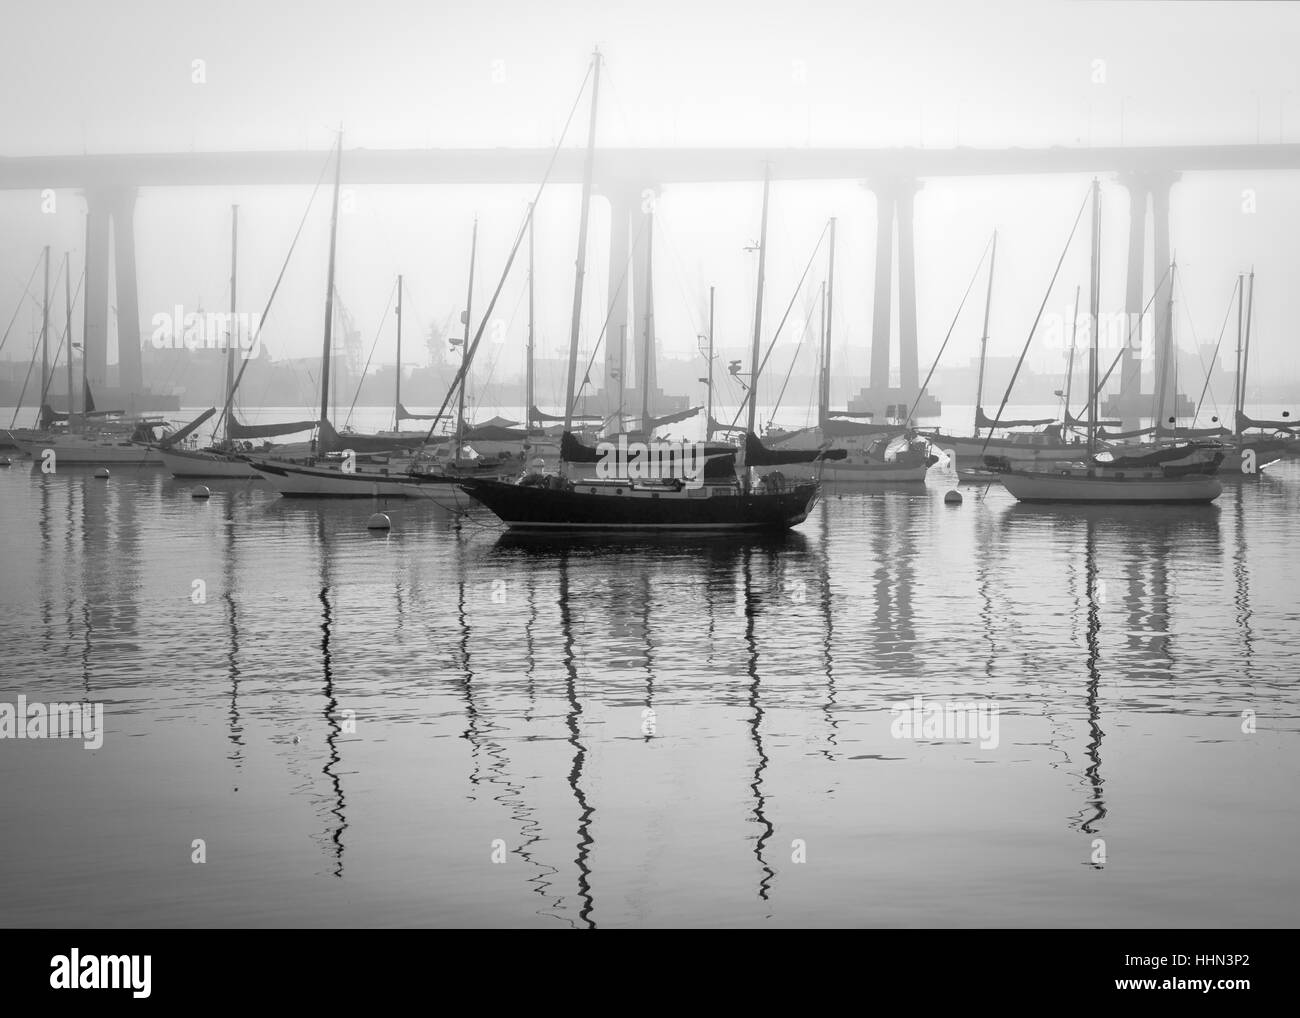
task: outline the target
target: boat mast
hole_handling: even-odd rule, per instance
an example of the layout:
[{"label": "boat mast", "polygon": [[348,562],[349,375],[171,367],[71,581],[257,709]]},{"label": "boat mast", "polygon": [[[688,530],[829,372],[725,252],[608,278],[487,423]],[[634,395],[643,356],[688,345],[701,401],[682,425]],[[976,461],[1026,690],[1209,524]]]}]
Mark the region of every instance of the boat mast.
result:
[{"label": "boat mast", "polygon": [[[984,312],[977,383],[976,418],[975,437],[979,437],[980,430],[979,423],[979,418],[982,407],[982,398],[985,375],[987,346],[989,337],[989,327],[991,300],[996,255],[997,231],[995,230],[993,235],[986,295],[986,304]],[[1077,318],[1077,290],[1076,292],[1076,320]]]},{"label": "boat mast", "polygon": [[1080,299],[1080,287],[1076,284],[1076,297],[1074,308],[1071,342],[1067,365],[1067,375],[1065,387],[1064,406],[1064,423],[1068,429],[1069,412],[1072,390],[1073,369],[1077,343],[1077,328]]},{"label": "boat mast", "polygon": [[72,305],[70,279],[70,253],[65,251],[65,264],[64,268],[65,282],[65,328],[67,351],[67,418],[69,431],[72,431],[74,408],[75,404],[73,392],[73,360]]},{"label": "boat mast", "polygon": [[650,366],[653,355],[653,256],[654,212],[652,207],[647,214],[646,286],[645,291],[646,312],[644,319],[644,336],[642,365],[639,366],[639,376],[638,381],[642,390],[641,429],[645,434],[644,441],[648,442],[652,439],[653,421],[650,415]]},{"label": "boat mast", "polygon": [[334,309],[334,284],[336,257],[336,247],[341,168],[342,133],[341,128],[338,136],[331,219],[328,267],[321,378],[321,407],[318,425],[317,451],[324,455],[324,443],[325,429],[328,423],[330,366]]},{"label": "boat mast", "polygon": [[593,55],[593,74],[592,95],[587,146],[581,199],[579,231],[569,353],[569,361],[564,416],[564,432],[571,431],[575,397],[577,359],[586,253],[590,201],[591,197],[598,101],[601,55],[598,49]]},{"label": "boat mast", "polygon": [[476,258],[477,228],[478,221],[476,216],[473,223],[469,277],[465,310],[463,315],[464,329],[462,344],[462,365],[457,424],[455,461],[458,465],[461,459],[465,428],[465,411],[468,376],[468,363],[467,358],[470,339],[470,324],[472,316],[472,299]]},{"label": "boat mast", "polygon": [[713,398],[713,365],[714,353],[715,287],[711,285],[710,290],[709,319],[706,394],[706,441],[711,440],[713,436],[713,418],[712,414]]},{"label": "boat mast", "polygon": [[[88,357],[90,314],[90,302],[83,297],[83,341],[82,345],[83,361],[83,369],[82,373],[83,391],[82,410],[83,424],[87,424],[90,405],[90,398],[88,382]],[[85,243],[85,253],[83,257],[83,276],[88,286],[89,279],[89,258],[91,231],[91,214],[88,209],[86,216]],[[69,397],[71,409],[71,392]]]},{"label": "boat mast", "polygon": [[49,390],[51,382],[51,376],[49,356],[49,318],[50,284],[49,274],[50,262],[50,248],[48,244],[44,248],[44,297],[42,309],[41,343],[42,347],[42,381],[41,400],[43,406],[48,400]]},{"label": "boat mast", "polygon": [[1239,272],[1237,292],[1238,306],[1237,340],[1236,345],[1236,362],[1234,380],[1234,417],[1233,428],[1234,434],[1238,432],[1237,420],[1239,415],[1243,412],[1242,383],[1242,345],[1244,313],[1245,276]]},{"label": "boat mast", "polygon": [[[227,355],[226,390],[228,394],[233,393],[235,373],[234,362],[238,344],[232,330],[236,329],[237,285],[237,267],[238,205],[232,205],[231,244],[230,308],[232,333]],[[231,412],[226,413],[223,420],[224,434],[224,444],[230,446],[230,418]],[[233,406],[233,400],[228,398],[228,402]]]},{"label": "boat mast", "polygon": [[1091,241],[1089,367],[1089,391],[1087,449],[1090,460],[1096,453],[1098,356],[1099,282],[1099,248],[1100,244],[1099,199],[1099,181],[1094,179],[1092,191],[1091,212],[1092,218]]},{"label": "boat mast", "polygon": [[[1240,376],[1240,403],[1239,412],[1244,415],[1244,409],[1246,398],[1250,342],[1252,327],[1253,307],[1254,270],[1252,266],[1248,282],[1249,290],[1246,301],[1245,330],[1244,345],[1242,349]],[[1236,423],[1234,418],[1234,429]]]},{"label": "boat mast", "polygon": [[755,314],[751,356],[750,389],[748,403],[747,431],[751,434],[755,434],[757,407],[757,391],[762,323],[763,299],[765,276],[766,241],[770,185],[770,164],[765,164],[764,182],[760,234]]},{"label": "boat mast", "polygon": [[830,368],[832,341],[836,218],[832,217],[829,224],[829,255],[828,282],[823,284],[822,306],[823,332],[822,373],[819,395],[819,427],[824,429],[829,419],[830,391]]},{"label": "boat mast", "polygon": [[397,323],[397,336],[395,392],[394,432],[400,431],[402,362],[401,353],[402,325],[403,277],[400,273],[397,278],[397,305],[396,309]]},{"label": "boat mast", "polygon": [[528,316],[526,358],[525,396],[526,408],[526,435],[534,427],[533,410],[535,405],[534,384],[535,332],[534,301],[534,204],[529,205],[528,231]]}]

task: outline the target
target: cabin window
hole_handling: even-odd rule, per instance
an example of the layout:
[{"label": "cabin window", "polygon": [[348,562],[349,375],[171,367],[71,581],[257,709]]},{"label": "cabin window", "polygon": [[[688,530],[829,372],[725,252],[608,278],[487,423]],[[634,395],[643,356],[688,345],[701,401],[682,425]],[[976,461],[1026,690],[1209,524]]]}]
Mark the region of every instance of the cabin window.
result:
[{"label": "cabin window", "polygon": [[615,489],[616,494],[621,495],[623,492],[623,488],[619,487]]}]

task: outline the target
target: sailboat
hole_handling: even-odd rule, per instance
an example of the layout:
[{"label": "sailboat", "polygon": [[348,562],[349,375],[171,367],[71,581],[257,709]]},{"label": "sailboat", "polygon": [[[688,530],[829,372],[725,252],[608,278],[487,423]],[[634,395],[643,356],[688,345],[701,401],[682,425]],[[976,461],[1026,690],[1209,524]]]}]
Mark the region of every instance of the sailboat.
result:
[{"label": "sailboat", "polygon": [[[591,105],[581,204],[561,457],[566,465],[564,476],[526,478],[520,484],[471,478],[460,485],[513,529],[587,531],[625,530],[648,531],[787,529],[805,520],[820,492],[818,483],[788,483],[777,473],[770,473],[755,484],[755,467],[818,459],[822,451],[778,452],[766,449],[755,436],[756,400],[749,400],[749,425],[744,452],[746,477],[736,474],[737,448],[696,443],[694,449],[645,441],[630,457],[616,455],[613,446],[585,447],[572,433],[589,211],[592,185],[601,59],[599,51],[593,55]],[[751,378],[753,387],[758,381],[770,175],[765,173]],[[598,460],[614,465],[613,475],[575,481],[566,476],[568,464]],[[642,468],[654,457],[669,461],[669,476],[646,477]],[[699,472],[694,477],[670,476],[674,462],[685,472],[687,456],[695,461]]]},{"label": "sailboat", "polygon": [[834,299],[836,219],[828,222],[828,277],[821,290],[820,369],[818,380],[818,424],[814,427],[765,434],[766,443],[774,450],[816,450],[826,448],[832,443],[845,454],[843,458],[791,464],[784,470],[791,478],[818,479],[830,483],[923,483],[929,467],[938,461],[927,441],[916,436],[904,426],[884,425],[837,418],[830,407],[830,370]]},{"label": "sailboat", "polygon": [[335,278],[342,149],[342,136],[340,131],[336,153],[330,231],[320,393],[320,401],[315,454],[302,463],[281,459],[252,458],[249,463],[279,494],[292,497],[419,497],[422,488],[431,493],[439,488],[448,493],[454,492],[454,483],[445,477],[414,469],[390,471],[386,465],[364,470],[357,467],[358,455],[389,452],[398,447],[414,447],[424,443],[426,437],[416,434],[402,438],[380,435],[340,435],[329,422],[330,380],[330,363],[333,341]]},{"label": "sailboat", "polygon": [[[1094,179],[1091,192],[1091,249],[1088,408],[1086,458],[1067,462],[1014,466],[1004,459],[998,465],[1005,488],[1019,501],[1029,502],[1140,503],[1209,503],[1221,495],[1222,487],[1201,462],[1179,464],[1171,461],[1171,454],[1180,451],[1167,449],[1139,455],[1114,455],[1107,461],[1098,459],[1098,363],[1099,271],[1100,261],[1099,182]],[[985,461],[992,465],[997,462],[991,457]]]},{"label": "sailboat", "polygon": [[[86,375],[88,356],[83,350],[82,411],[75,414],[72,381],[72,300],[69,275],[70,257],[65,257],[65,332],[63,343],[66,347],[69,397],[67,413],[58,413],[49,404],[49,393],[52,377],[49,343],[50,314],[49,249],[44,249],[45,277],[41,335],[42,383],[38,427],[34,429],[16,429],[9,432],[10,442],[24,454],[38,460],[52,452],[56,466],[102,466],[106,465],[159,466],[161,461],[149,446],[158,440],[158,432],[169,430],[171,426],[163,417],[152,415],[126,416],[115,410],[106,411],[96,410]],[[83,335],[89,320],[89,307],[83,301]],[[90,228],[87,216],[87,236]]]},{"label": "sailboat", "polygon": [[1252,268],[1249,278],[1249,292],[1244,313],[1245,325],[1243,346],[1243,298],[1244,280],[1238,279],[1238,331],[1234,388],[1234,412],[1232,442],[1225,442],[1225,456],[1222,468],[1231,475],[1249,476],[1277,462],[1300,445],[1296,430],[1300,422],[1290,419],[1287,411],[1282,420],[1258,420],[1245,415],[1245,406],[1253,312],[1254,272]]},{"label": "sailboat", "polygon": [[[1078,455],[1078,441],[1072,445],[1063,432],[1061,424],[1053,418],[1023,419],[988,418],[983,406],[983,397],[989,335],[989,325],[998,235],[993,233],[980,347],[973,437],[933,434],[933,440],[950,452],[959,480],[984,482],[998,479],[999,475],[983,466],[984,457],[990,454],[1002,457],[1014,465],[1030,464],[1041,459],[1051,461]],[[1004,431],[1003,436],[993,436],[993,431]],[[1076,330],[1078,296],[1076,292]],[[981,436],[981,431],[988,431],[989,435]]]}]

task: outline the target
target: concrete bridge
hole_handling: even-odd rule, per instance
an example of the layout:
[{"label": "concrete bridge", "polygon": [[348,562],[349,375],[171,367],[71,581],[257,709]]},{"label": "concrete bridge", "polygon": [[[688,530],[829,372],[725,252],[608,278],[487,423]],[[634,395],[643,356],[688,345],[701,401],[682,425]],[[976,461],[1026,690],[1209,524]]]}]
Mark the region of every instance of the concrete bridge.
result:
[{"label": "concrete bridge", "polygon": [[[1300,144],[1153,147],[1008,149],[762,149],[758,148],[600,149],[596,159],[597,190],[611,204],[610,293],[614,292],[630,259],[631,323],[645,322],[645,243],[633,222],[643,214],[643,196],[682,183],[757,182],[767,163],[775,180],[859,180],[876,195],[878,206],[870,384],[855,403],[881,411],[888,403],[910,403],[919,391],[913,222],[914,196],[927,178],[1112,173],[1129,189],[1131,204],[1125,311],[1134,316],[1142,312],[1147,209],[1151,209],[1157,277],[1170,260],[1169,198],[1173,185],[1186,173],[1300,170]],[[133,154],[0,158],[0,190],[78,189],[87,199],[89,273],[86,281],[88,378],[102,388],[107,372],[109,222],[113,223],[119,338],[119,385],[135,393],[142,388],[133,216],[138,190],[147,187],[313,185],[320,177],[328,153],[317,151]],[[552,152],[548,149],[379,150],[355,149],[344,152],[344,178],[349,185],[514,185],[539,183]],[[617,377],[631,377],[644,359],[645,329],[633,326],[633,371],[624,374],[621,337],[629,324],[628,302],[619,302],[610,319],[605,391],[617,389]],[[1131,419],[1150,407],[1130,352],[1121,368],[1121,395],[1107,412]],[[900,341],[900,386],[890,388],[890,342],[896,233],[897,237]],[[566,148],[558,156],[551,180],[573,184],[581,180],[583,152]],[[1155,298],[1155,337],[1164,338],[1167,294]],[[652,374],[643,381],[657,388]]]}]

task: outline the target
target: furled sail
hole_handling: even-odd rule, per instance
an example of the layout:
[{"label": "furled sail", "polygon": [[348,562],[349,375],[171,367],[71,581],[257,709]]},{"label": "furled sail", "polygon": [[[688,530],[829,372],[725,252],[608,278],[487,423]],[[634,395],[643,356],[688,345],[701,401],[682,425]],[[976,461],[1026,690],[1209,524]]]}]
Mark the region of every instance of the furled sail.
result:
[{"label": "furled sail", "polygon": [[1252,419],[1239,410],[1235,418],[1237,431],[1240,432],[1249,428],[1274,429],[1290,430],[1300,425],[1300,420],[1283,420],[1273,421]]},{"label": "furled sail", "polygon": [[747,430],[743,425],[728,425],[718,422],[716,419],[709,417],[709,427],[712,432],[743,432]]},{"label": "furled sail", "polygon": [[505,427],[491,424],[486,424],[474,427],[467,428],[464,434],[465,441],[523,441],[529,436],[525,429]]},{"label": "furled sail", "polygon": [[320,452],[325,453],[348,449],[358,452],[375,452],[401,448],[416,448],[423,444],[425,436],[421,433],[388,436],[357,434],[353,433],[339,434],[327,420],[321,424],[318,448]]},{"label": "furled sail", "polygon": [[899,425],[875,424],[856,421],[841,421],[830,419],[822,427],[822,432],[828,438],[844,438],[887,433],[900,434],[904,431]]},{"label": "furled sail", "polygon": [[[738,450],[733,446],[720,444],[706,444],[704,448],[705,461],[703,474],[705,481],[735,480],[735,458]],[[564,432],[561,439],[561,460],[571,463],[599,463],[603,457],[602,451],[597,448],[586,445],[570,432]]]},{"label": "furled sail", "polygon": [[216,408],[209,408],[198,417],[182,428],[162,438],[158,443],[160,447],[167,448],[183,440],[195,431],[199,427],[216,413]]},{"label": "furled sail", "polygon": [[975,425],[977,429],[985,429],[1019,427],[1032,427],[1046,425],[1054,423],[1054,418],[1042,419],[1031,419],[997,420],[987,417],[982,407],[976,407],[976,421]]},{"label": "furled sail", "polygon": [[266,438],[306,431],[316,428],[316,421],[305,421],[287,422],[259,425],[249,425],[241,423],[232,411],[229,423],[229,437],[233,440],[242,440]]},{"label": "furled sail", "polygon": [[1109,466],[1129,468],[1136,468],[1159,465],[1183,459],[1201,447],[1196,444],[1189,443],[1180,445],[1158,448],[1152,451],[1143,453],[1121,454],[1112,453],[1112,459],[1108,461],[1095,461]]},{"label": "furled sail", "polygon": [[[545,413],[541,411],[534,405],[531,409],[531,420],[541,422],[563,422],[565,418],[561,415],[554,415]],[[599,421],[604,419],[601,415],[573,415],[572,420],[577,421]]]},{"label": "furled sail", "polygon": [[[1065,422],[1067,427],[1078,428],[1082,429],[1087,428],[1088,424],[1087,420],[1082,418],[1076,417],[1067,411],[1065,417]],[[1117,429],[1123,427],[1123,421],[1110,421],[1100,420],[1096,422],[1098,428],[1106,428]]]},{"label": "furled sail", "polygon": [[397,418],[399,421],[404,420],[433,420],[437,418],[438,414],[417,414],[409,411],[399,402],[397,405]]},{"label": "furled sail", "polygon": [[686,420],[695,415],[704,408],[697,406],[685,410],[660,417],[651,417],[649,423],[649,430]]},{"label": "furled sail", "polygon": [[807,450],[785,449],[769,449],[751,432],[747,432],[745,442],[745,465],[753,467],[786,464],[815,462],[822,459],[831,460],[845,459],[848,451],[841,449],[817,449]]}]

